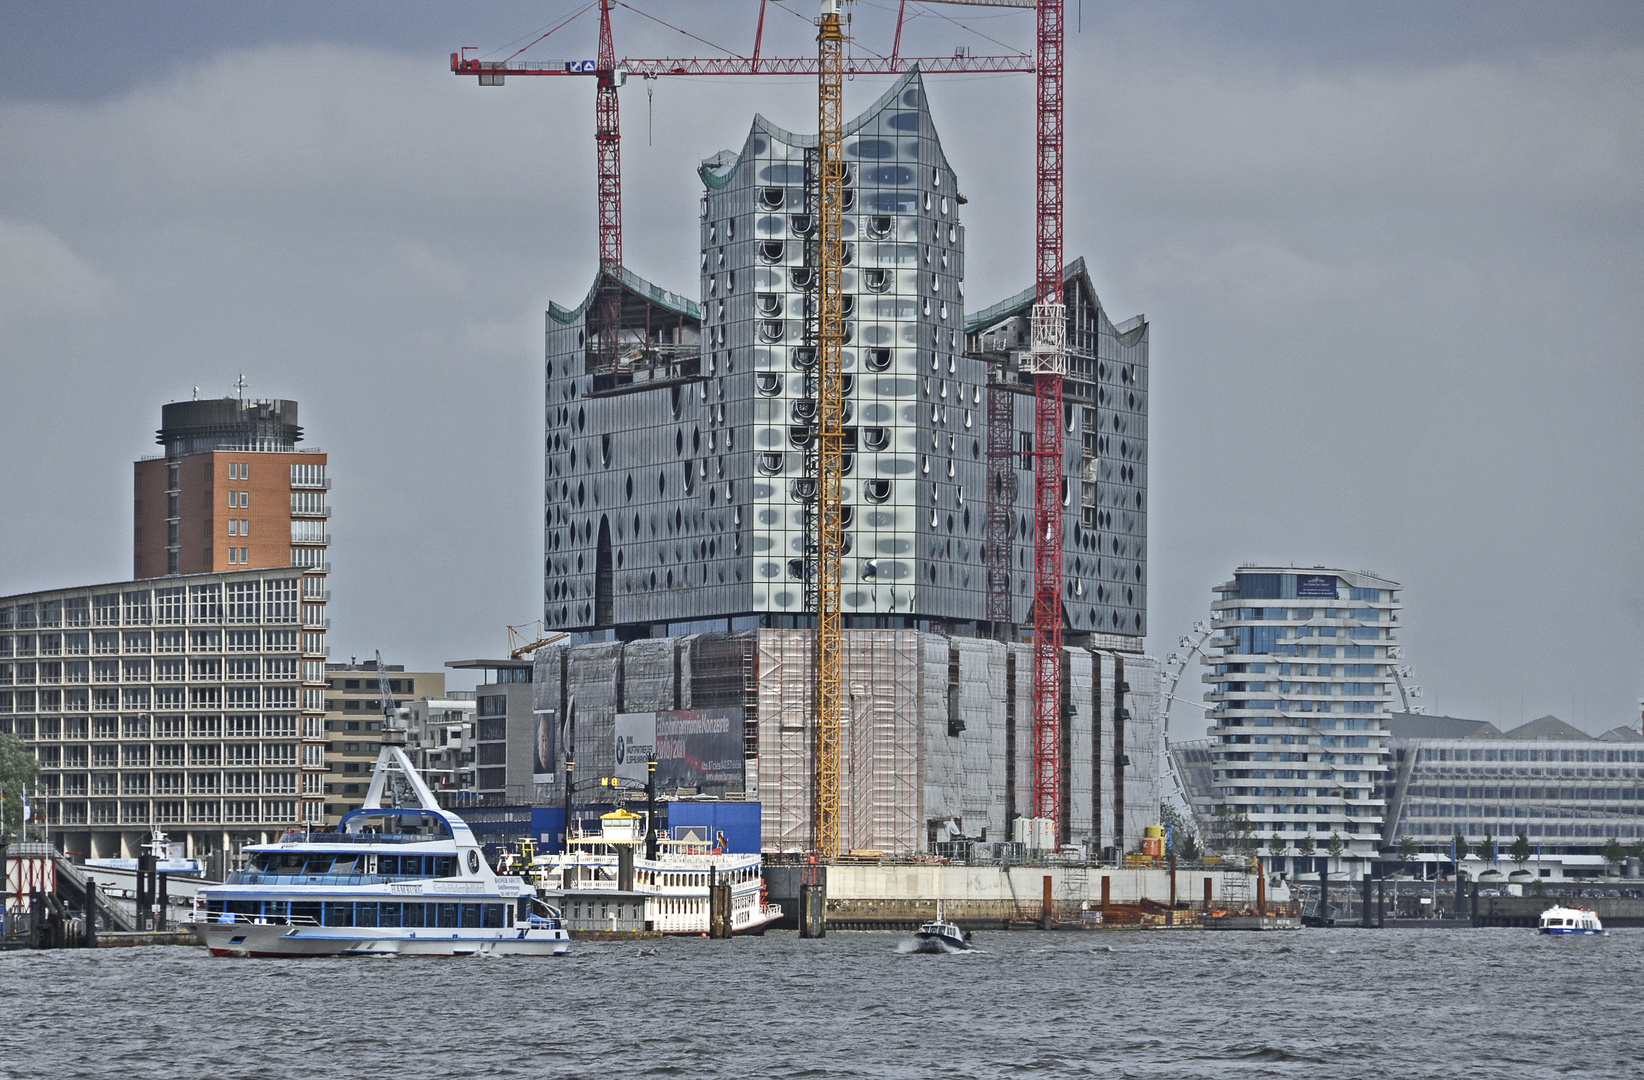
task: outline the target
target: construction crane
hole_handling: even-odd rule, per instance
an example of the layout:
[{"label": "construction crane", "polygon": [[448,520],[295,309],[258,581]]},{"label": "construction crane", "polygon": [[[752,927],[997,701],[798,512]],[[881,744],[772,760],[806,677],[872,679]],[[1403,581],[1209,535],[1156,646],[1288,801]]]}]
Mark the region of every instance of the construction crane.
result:
[{"label": "construction crane", "polygon": [[[768,0],[760,0],[755,40],[750,56],[663,58],[616,58],[610,20],[611,8],[622,0],[599,0],[599,35],[597,59],[525,61],[516,58],[572,21],[589,8],[581,9],[502,61],[486,61],[469,55],[475,48],[465,47],[450,56],[451,72],[460,76],[474,76],[482,86],[504,86],[507,76],[593,77],[596,81],[595,137],[597,154],[599,282],[595,307],[601,314],[599,359],[602,366],[614,366],[618,344],[622,250],[622,210],[620,153],[620,117],[617,91],[631,75],[648,79],[666,76],[755,75],[819,75],[821,57],[766,57],[761,55]],[[899,12],[896,44],[889,56],[843,57],[841,48],[841,74],[845,76],[899,74],[915,64],[926,74],[1032,72],[1034,59],[1028,54],[975,56],[961,51],[947,57],[900,57],[902,17]],[[1015,0],[988,6],[1030,7],[1034,0]],[[970,0],[931,0],[946,3],[966,3]]]},{"label": "construction crane", "polygon": [[1034,720],[1034,814],[1054,821],[1061,837],[1061,745],[1063,526],[1062,496],[1063,416],[1063,380],[1066,373],[1066,309],[1063,296],[1063,68],[1064,29],[1062,0],[1037,0],[1036,129],[1036,301],[1031,314],[1030,370],[1034,379],[1034,435],[1035,551],[1033,674]]},{"label": "construction crane", "polygon": [[536,625],[537,637],[528,641],[524,634],[520,633],[521,627],[511,625],[507,626],[511,659],[518,660],[544,646],[569,637],[569,632],[560,632],[544,636],[542,632],[542,625],[539,621]]},{"label": "construction crane", "polygon": [[817,467],[815,568],[814,719],[815,784],[813,849],[825,859],[836,858],[840,849],[839,818],[842,651],[840,573],[843,536],[841,485],[844,436],[843,347],[843,192],[846,173],[843,150],[843,34],[840,22],[840,0],[822,0],[818,39],[818,125],[819,189],[817,367]]},{"label": "construction crane", "polygon": [[[817,500],[813,569],[816,617],[814,849],[830,858],[839,851],[838,829],[841,636],[839,574],[842,527],[839,480],[843,441],[842,304],[842,87],[845,76],[899,73],[916,64],[927,74],[967,72],[1037,72],[1036,296],[1030,364],[1035,389],[1034,802],[1036,816],[1057,818],[1060,804],[1061,554],[1062,377],[1065,373],[1065,308],[1062,304],[1062,1],[1054,0],[923,0],[959,6],[1037,8],[1037,55],[903,57],[899,54],[907,0],[899,5],[895,42],[888,56],[845,57],[839,0],[822,0],[816,59],[761,57],[767,1],[761,0],[753,51],[747,58],[616,58],[610,23],[611,0],[598,0],[600,19],[597,60],[521,61],[516,57],[577,17],[571,16],[503,61],[480,61],[468,46],[450,56],[452,73],[476,76],[481,85],[503,85],[507,75],[596,77],[600,277],[596,288],[601,366],[614,366],[620,327],[622,239],[618,89],[628,76],[747,75],[817,75],[819,79],[819,243]],[[988,612],[995,624],[1010,622],[1008,527],[1015,483],[1002,503],[997,463],[989,493],[988,538],[990,557]],[[989,461],[1009,460],[1010,401],[1003,393],[989,395]]]}]

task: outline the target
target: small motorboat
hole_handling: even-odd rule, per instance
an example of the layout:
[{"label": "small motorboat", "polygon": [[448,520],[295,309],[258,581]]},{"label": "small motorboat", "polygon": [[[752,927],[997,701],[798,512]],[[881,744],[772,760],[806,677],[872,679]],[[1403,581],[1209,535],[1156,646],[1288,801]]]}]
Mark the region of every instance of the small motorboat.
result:
[{"label": "small motorboat", "polygon": [[943,952],[964,951],[972,948],[968,933],[962,930],[954,923],[945,919],[942,909],[939,903],[936,919],[922,924],[915,936],[916,952]]},{"label": "small motorboat", "polygon": [[1541,913],[1539,930],[1541,934],[1558,935],[1601,935],[1605,933],[1600,920],[1595,912],[1585,909],[1554,906]]}]

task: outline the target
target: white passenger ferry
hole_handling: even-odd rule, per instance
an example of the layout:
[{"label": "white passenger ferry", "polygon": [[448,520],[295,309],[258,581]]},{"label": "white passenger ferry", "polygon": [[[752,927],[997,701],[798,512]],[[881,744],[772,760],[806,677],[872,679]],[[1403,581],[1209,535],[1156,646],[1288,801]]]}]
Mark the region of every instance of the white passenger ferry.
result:
[{"label": "white passenger ferry", "polygon": [[1543,912],[1540,918],[1540,933],[1552,935],[1601,935],[1605,933],[1599,918],[1592,910],[1555,906]]},{"label": "white passenger ferry", "polygon": [[[519,878],[499,878],[488,864],[465,821],[440,807],[401,748],[385,739],[363,807],[346,815],[335,832],[289,833],[277,843],[247,847],[250,863],[222,884],[201,889],[203,904],[190,928],[214,955],[281,957],[353,955],[546,955],[567,953],[570,940],[557,911],[537,897],[534,889]],[[401,806],[382,806],[391,785],[401,791]]]},{"label": "white passenger ferry", "polygon": [[[760,854],[726,852],[705,837],[658,838],[656,858],[645,857],[646,817],[620,809],[602,816],[600,832],[571,834],[565,853],[537,856],[532,864],[532,875],[545,897],[559,904],[573,929],[602,929],[599,922],[615,894],[625,893],[642,901],[642,914],[633,928],[670,935],[702,936],[710,932],[711,883],[731,885],[730,931],[735,934],[762,934],[769,924],[782,917],[782,908],[766,901]],[[623,863],[631,859],[631,882],[624,881]]]}]

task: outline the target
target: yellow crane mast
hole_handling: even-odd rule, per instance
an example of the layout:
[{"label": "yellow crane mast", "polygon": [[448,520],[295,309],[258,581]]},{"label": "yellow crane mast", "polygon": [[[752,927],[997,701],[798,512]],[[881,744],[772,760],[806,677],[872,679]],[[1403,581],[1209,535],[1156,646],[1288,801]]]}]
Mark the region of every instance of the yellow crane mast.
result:
[{"label": "yellow crane mast", "polygon": [[817,397],[818,446],[814,552],[816,585],[814,728],[815,746],[814,850],[825,859],[840,854],[841,694],[842,642],[840,583],[843,530],[841,488],[842,458],[844,442],[842,240],[843,198],[846,168],[843,156],[843,36],[840,20],[840,0],[822,0],[819,24],[819,261]]}]

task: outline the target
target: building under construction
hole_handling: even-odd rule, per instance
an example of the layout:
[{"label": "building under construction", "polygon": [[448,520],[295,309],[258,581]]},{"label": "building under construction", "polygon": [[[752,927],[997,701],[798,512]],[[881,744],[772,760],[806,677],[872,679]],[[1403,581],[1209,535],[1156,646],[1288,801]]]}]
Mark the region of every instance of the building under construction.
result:
[{"label": "building under construction", "polygon": [[[555,714],[560,739],[574,737],[578,780],[610,774],[619,712],[732,710],[741,753],[740,791],[763,802],[767,849],[808,847],[814,782],[813,564],[817,413],[818,141],[756,117],[744,145],[703,162],[700,301],[654,287],[627,270],[601,276],[577,308],[550,307],[546,336],[545,627],[572,632],[571,644],[538,654],[538,710]],[[844,631],[840,847],[903,853],[955,838],[1009,840],[1012,819],[1034,816],[1032,648],[1019,642],[1033,622],[1033,385],[1027,369],[1034,289],[965,317],[963,195],[939,142],[916,69],[844,127],[844,438],[840,601]],[[1125,850],[1158,813],[1157,665],[1141,653],[1146,627],[1147,324],[1140,316],[1115,326],[1103,310],[1080,260],[1067,269],[1063,565],[1066,662],[1063,666],[1060,842]],[[1006,451],[989,454],[989,404],[1010,424]],[[1010,620],[989,619],[990,568],[996,591],[1008,590]],[[987,558],[989,501],[1007,549]]]},{"label": "building under construction", "polygon": [[[1032,812],[1031,650],[1029,645],[909,629],[858,629],[845,633],[840,848],[902,855],[956,842],[1022,839],[1036,846],[1075,844],[1097,858],[1131,850],[1158,815],[1162,772],[1157,662],[1140,654],[1081,648],[1067,648],[1063,699],[1061,819],[1050,838],[1021,837],[1009,823]],[[815,765],[811,715],[813,634],[800,630],[761,629],[733,634],[704,634],[555,646],[539,651],[533,676],[538,716],[554,716],[552,757],[562,769],[570,746],[578,790],[621,772],[618,728],[631,718],[657,716],[657,754],[670,760],[686,758],[712,785],[681,793],[741,797],[762,802],[765,850],[798,852],[811,848]],[[690,733],[670,747],[662,723]],[[559,800],[557,776],[539,792],[546,801]]]}]

